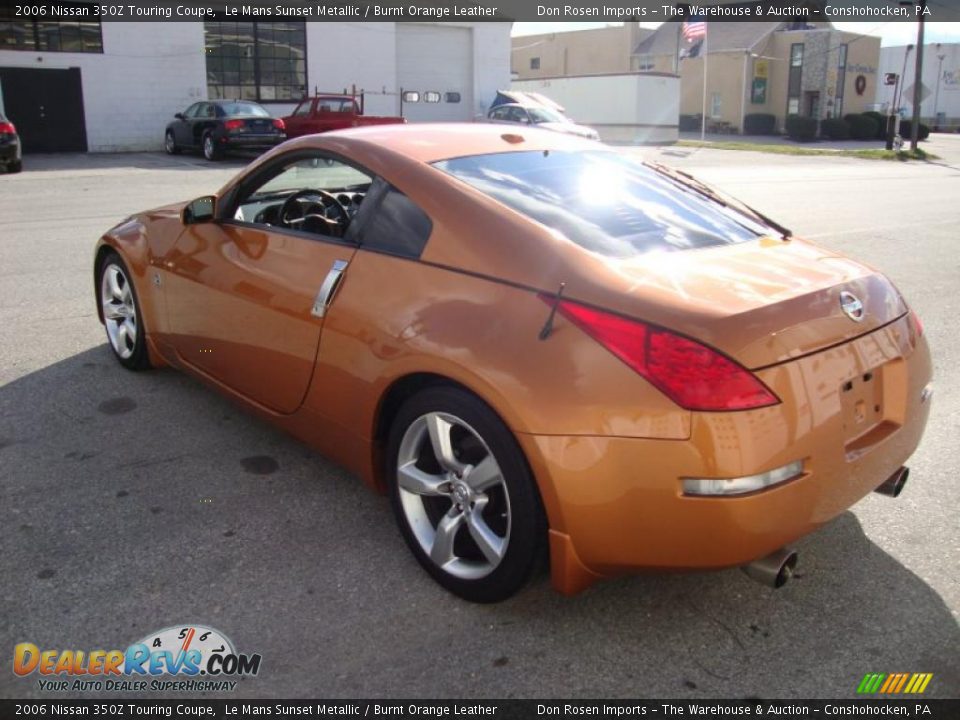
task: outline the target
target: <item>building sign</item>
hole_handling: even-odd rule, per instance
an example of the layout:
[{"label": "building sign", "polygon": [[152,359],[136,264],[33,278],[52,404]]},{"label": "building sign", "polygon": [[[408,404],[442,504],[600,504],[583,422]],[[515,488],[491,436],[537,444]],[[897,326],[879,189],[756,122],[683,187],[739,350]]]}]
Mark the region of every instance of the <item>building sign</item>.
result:
[{"label": "building sign", "polygon": [[754,75],[751,90],[751,104],[766,104],[766,99],[767,84],[769,76],[769,64],[768,60],[762,59],[757,59],[754,63]]}]

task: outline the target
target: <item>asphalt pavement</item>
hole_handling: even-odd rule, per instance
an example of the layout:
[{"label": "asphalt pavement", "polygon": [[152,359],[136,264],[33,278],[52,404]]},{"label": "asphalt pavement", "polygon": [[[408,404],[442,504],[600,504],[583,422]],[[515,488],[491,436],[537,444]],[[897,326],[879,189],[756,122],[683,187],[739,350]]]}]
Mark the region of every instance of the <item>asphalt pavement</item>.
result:
[{"label": "asphalt pavement", "polygon": [[367,491],[356,478],[187,377],[169,370],[137,374],[122,370],[112,358],[95,311],[91,265],[93,243],[104,230],[133,211],[213,192],[245,164],[241,160],[212,165],[197,157],[150,154],[27,157],[21,175],[0,175],[0,653],[0,698],[54,697],[10,671],[14,643],[31,642],[43,648],[120,649],[153,631],[183,623],[201,623],[222,630],[241,652],[262,654],[261,672],[241,682],[236,697],[602,698],[850,698],[866,672],[932,672],[927,697],[960,696],[960,525],[957,521],[960,446],[960,136],[935,137],[924,146],[944,158],[939,163],[904,163],[825,157],[797,157],[676,147],[637,151],[696,173],[823,245],[869,262],[889,275],[921,315],[933,350],[936,388],[927,436],[911,462],[911,481],[900,500],[871,496],[801,543],[798,576],[779,592],[757,585],[739,571],[639,576],[605,582],[572,599],[556,595],[544,575],[514,599],[492,607],[467,604],[444,592],[417,565],[396,531],[387,500]]}]

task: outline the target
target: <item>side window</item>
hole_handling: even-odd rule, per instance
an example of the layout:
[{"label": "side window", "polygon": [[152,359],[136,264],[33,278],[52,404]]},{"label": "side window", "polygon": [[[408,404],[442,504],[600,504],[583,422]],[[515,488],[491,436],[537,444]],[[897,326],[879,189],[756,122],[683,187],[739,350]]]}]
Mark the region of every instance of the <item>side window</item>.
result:
[{"label": "side window", "polygon": [[312,103],[312,99],[303,102],[297,107],[293,114],[295,116],[306,116],[310,114]]},{"label": "side window", "polygon": [[[336,158],[317,153],[306,154],[301,151],[288,158],[277,162],[254,179],[238,194],[232,216],[234,221],[279,228],[352,241],[354,231],[348,232],[355,216],[360,212],[371,184],[371,175]],[[227,205],[226,212],[231,212],[231,206]]]},{"label": "side window", "polygon": [[184,113],[185,118],[191,118],[195,117],[200,108],[203,103],[193,103]]},{"label": "side window", "polygon": [[432,222],[425,212],[415,204],[408,197],[392,186],[386,185],[382,199],[370,215],[365,218],[360,241],[361,247],[404,257],[419,258],[432,231]]},{"label": "side window", "polygon": [[506,117],[506,110],[501,107],[497,107],[491,115],[492,119],[499,120],[504,120]]},{"label": "side window", "polygon": [[202,108],[200,112],[200,117],[205,118],[214,118],[216,115],[216,106],[211,103],[205,103]]},{"label": "side window", "polygon": [[510,113],[508,119],[514,122],[525,123],[530,122],[526,112],[523,108],[519,107],[514,107],[510,109]]}]

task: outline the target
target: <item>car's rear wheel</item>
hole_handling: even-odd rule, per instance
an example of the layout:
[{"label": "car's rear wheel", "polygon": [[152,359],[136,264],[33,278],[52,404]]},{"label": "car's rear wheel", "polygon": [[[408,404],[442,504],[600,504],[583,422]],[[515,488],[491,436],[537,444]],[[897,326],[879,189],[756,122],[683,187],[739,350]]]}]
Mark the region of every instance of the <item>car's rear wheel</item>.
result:
[{"label": "car's rear wheel", "polygon": [[130,273],[122,259],[115,253],[111,252],[103,258],[99,269],[100,306],[109,343],[114,355],[121,365],[132,370],[146,369],[150,367],[140,306]]},{"label": "car's rear wheel", "polygon": [[18,173],[22,171],[22,160],[18,160],[10,163],[7,167],[7,172],[12,173]]},{"label": "car's rear wheel", "polygon": [[175,136],[171,130],[166,132],[164,146],[166,152],[171,155],[179,154],[180,150],[176,143]]},{"label": "car's rear wheel", "polygon": [[202,148],[204,157],[209,161],[215,161],[221,158],[221,153],[213,136],[211,133],[206,133],[202,139]]},{"label": "car's rear wheel", "polygon": [[407,400],[396,415],[388,442],[388,479],[393,508],[404,538],[422,566],[445,588],[464,599],[476,602],[496,602],[510,597],[527,582],[543,557],[546,523],[538,492],[523,455],[510,430],[485,403],[462,389],[449,386],[430,387]]}]

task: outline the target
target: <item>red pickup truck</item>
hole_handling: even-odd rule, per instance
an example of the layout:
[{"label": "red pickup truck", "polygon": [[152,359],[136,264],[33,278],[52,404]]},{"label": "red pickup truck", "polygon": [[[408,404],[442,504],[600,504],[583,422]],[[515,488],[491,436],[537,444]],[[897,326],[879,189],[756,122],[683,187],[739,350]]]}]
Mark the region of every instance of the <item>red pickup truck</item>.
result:
[{"label": "red pickup truck", "polygon": [[354,127],[384,124],[406,123],[403,117],[371,116],[363,114],[362,100],[358,103],[356,97],[351,95],[319,95],[302,101],[292,114],[283,118],[288,138]]}]

